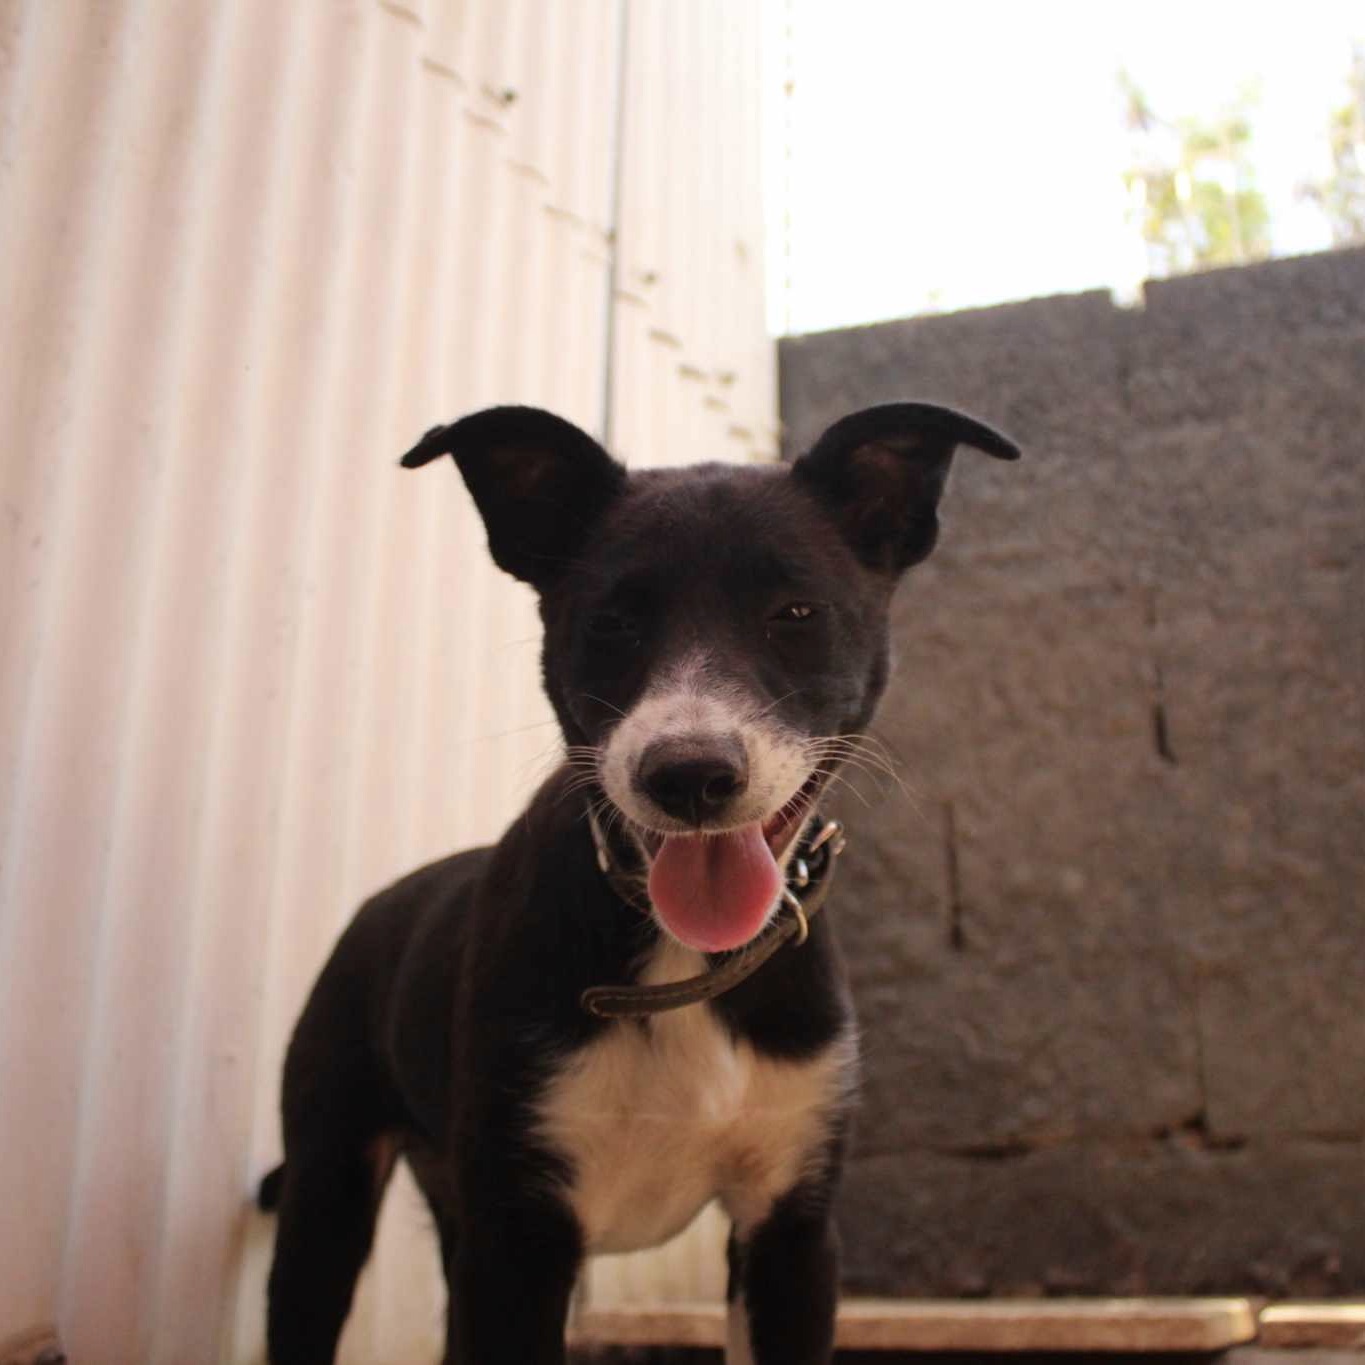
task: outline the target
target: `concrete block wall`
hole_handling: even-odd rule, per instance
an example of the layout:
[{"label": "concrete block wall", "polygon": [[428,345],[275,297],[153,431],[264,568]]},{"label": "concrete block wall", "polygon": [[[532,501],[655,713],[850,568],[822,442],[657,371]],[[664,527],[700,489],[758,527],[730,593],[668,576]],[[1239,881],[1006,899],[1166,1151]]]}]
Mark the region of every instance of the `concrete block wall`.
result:
[{"label": "concrete block wall", "polygon": [[865,1027],[866,1095],[842,1205],[848,1288],[888,1294],[1247,1291],[1322,1295],[1365,1290],[1365,251],[1339,252],[1149,284],[1141,311],[1120,311],[1100,292],[789,339],[780,346],[781,412],[793,453],[846,410],[903,396],[954,403],[1000,426],[1026,449],[1017,467],[960,453],[937,552],[902,585],[895,610],[896,671],[875,732],[894,750],[908,791],[857,777],[870,806],[845,798],[852,839],[835,905]]}]

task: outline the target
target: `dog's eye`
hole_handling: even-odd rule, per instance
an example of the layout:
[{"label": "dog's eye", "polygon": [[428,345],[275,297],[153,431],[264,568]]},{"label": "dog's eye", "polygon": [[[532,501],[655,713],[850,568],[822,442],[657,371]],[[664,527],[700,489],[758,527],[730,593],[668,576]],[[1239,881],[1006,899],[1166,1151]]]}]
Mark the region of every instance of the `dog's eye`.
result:
[{"label": "dog's eye", "polygon": [[814,604],[803,602],[793,602],[785,605],[773,614],[773,621],[798,623],[808,621],[817,615],[817,608]]}]

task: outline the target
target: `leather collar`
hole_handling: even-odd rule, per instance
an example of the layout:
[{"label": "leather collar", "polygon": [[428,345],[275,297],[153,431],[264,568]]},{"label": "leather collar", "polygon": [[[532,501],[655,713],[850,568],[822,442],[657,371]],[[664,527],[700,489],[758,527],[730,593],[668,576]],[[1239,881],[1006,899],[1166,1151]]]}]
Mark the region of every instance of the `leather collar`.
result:
[{"label": "leather collar", "polygon": [[[758,971],[782,946],[793,941],[797,947],[806,941],[810,919],[822,908],[833,880],[835,862],[847,845],[842,824],[813,813],[791,862],[777,918],[753,943],[729,956],[708,971],[682,981],[657,985],[594,986],[582,992],[581,1003],[586,1012],[602,1018],[639,1018],[716,998],[732,989]],[[627,903],[648,913],[648,902],[642,904],[638,880],[632,880],[616,865],[606,838],[591,810],[589,820],[600,869],[615,893]]]}]

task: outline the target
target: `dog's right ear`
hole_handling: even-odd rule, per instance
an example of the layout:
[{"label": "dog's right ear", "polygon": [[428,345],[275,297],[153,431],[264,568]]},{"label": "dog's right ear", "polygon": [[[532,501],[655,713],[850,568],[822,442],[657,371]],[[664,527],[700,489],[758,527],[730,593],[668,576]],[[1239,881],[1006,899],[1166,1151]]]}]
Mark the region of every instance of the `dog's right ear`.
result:
[{"label": "dog's right ear", "polygon": [[1002,460],[1017,460],[1021,452],[1011,440],[966,414],[933,404],[903,401],[868,408],[837,421],[792,468],[792,477],[807,488],[833,518],[848,544],[868,568],[896,575],[928,556],[938,536],[937,511],[955,449],[964,444]]},{"label": "dog's right ear", "polygon": [[403,467],[419,467],[445,454],[452,455],[483,519],[493,560],[505,571],[543,592],[577,555],[598,518],[625,486],[628,473],[597,441],[571,423],[539,408],[509,406],[486,409],[446,426],[433,428],[400,460]]}]

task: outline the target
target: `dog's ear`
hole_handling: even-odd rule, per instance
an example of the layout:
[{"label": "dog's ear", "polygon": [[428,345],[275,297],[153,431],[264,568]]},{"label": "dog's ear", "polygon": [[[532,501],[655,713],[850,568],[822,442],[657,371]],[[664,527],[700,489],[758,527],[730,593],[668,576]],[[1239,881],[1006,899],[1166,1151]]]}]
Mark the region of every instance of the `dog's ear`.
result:
[{"label": "dog's ear", "polygon": [[422,466],[444,454],[452,455],[485,523],[490,551],[499,568],[543,591],[580,550],[598,517],[624,487],[628,473],[592,437],[567,421],[541,409],[511,406],[486,409],[446,426],[432,428],[400,462],[409,468]]},{"label": "dog's ear", "polygon": [[955,448],[963,443],[1000,459],[1017,460],[1021,453],[1012,441],[973,418],[951,409],[930,404],[906,402],[872,407],[843,418],[828,429],[809,452],[794,463],[791,476],[808,489],[835,519],[845,539],[866,566],[895,575],[928,556],[938,535],[937,509]]}]

